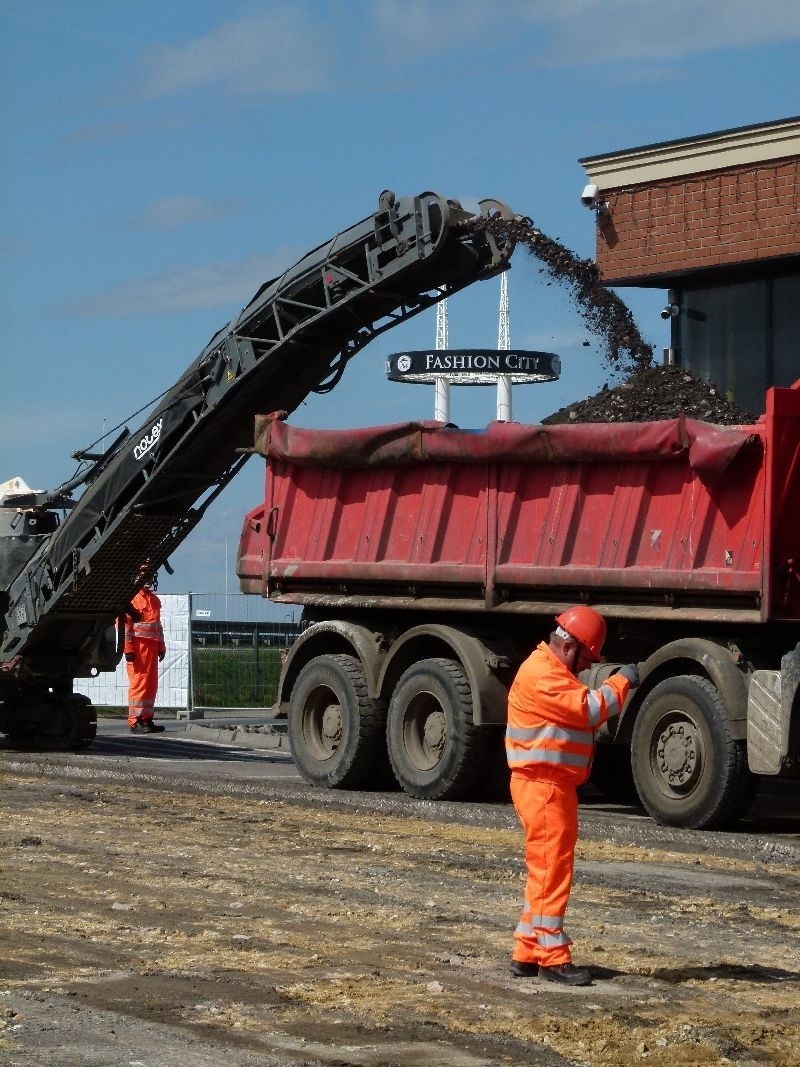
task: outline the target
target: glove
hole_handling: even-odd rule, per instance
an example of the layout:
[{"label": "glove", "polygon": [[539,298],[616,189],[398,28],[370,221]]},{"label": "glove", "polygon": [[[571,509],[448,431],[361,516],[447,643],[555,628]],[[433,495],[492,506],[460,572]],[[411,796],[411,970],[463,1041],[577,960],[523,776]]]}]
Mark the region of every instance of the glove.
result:
[{"label": "glove", "polygon": [[635,688],[640,685],[640,677],[638,667],[634,662],[621,667],[617,673],[628,680],[632,687]]},{"label": "glove", "polygon": [[129,653],[125,653],[125,660],[128,662],[134,662],[135,658],[135,653],[131,652],[127,652]]},{"label": "glove", "polygon": [[160,651],[158,654],[158,658],[159,662],[163,662],[163,661],[165,657],[165,651]]}]

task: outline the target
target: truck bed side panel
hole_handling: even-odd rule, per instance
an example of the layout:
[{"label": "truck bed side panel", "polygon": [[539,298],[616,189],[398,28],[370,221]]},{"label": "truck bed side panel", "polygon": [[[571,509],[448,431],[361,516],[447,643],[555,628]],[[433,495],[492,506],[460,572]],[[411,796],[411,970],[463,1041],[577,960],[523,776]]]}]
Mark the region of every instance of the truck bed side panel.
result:
[{"label": "truck bed side panel", "polygon": [[768,392],[766,420],[771,429],[767,458],[767,484],[766,499],[768,534],[772,547],[769,570],[765,576],[765,595],[769,603],[771,616],[780,619],[800,619],[800,382],[792,389],[773,389]]},{"label": "truck bed side panel", "polygon": [[683,460],[661,464],[604,462],[552,466],[508,464],[498,472],[498,550],[494,584],[508,596],[522,595],[524,587],[569,587],[671,595],[729,593],[744,594],[754,603],[761,591],[761,557],[763,549],[763,473],[759,458],[751,452],[737,457],[727,477],[707,486]]},{"label": "truck bed side panel", "polygon": [[426,583],[480,591],[486,578],[486,470],[484,466],[452,468],[442,464],[394,468],[336,469],[305,466],[288,467],[273,479],[273,506],[279,509],[269,576],[284,585],[304,583],[325,584],[336,588],[358,582],[384,585]]},{"label": "truck bed side panel", "polygon": [[[417,599],[457,609],[459,602],[502,611],[533,611],[583,595],[613,614],[669,618],[679,614],[724,620],[800,619],[800,580],[790,561],[800,559],[797,489],[800,478],[800,390],[774,390],[765,421],[750,427],[715,427],[680,419],[672,423],[538,427],[495,424],[480,434],[421,423],[363,430],[316,433],[283,425],[264,431],[261,450],[268,458],[268,500],[273,514],[260,556],[267,561],[260,574],[268,594],[301,602],[304,597],[360,597],[389,606],[393,598],[407,607]],[[251,547],[239,559],[248,569],[259,555]],[[259,576],[246,569],[239,574],[252,590]],[[764,594],[768,573],[776,590],[771,602]]]}]

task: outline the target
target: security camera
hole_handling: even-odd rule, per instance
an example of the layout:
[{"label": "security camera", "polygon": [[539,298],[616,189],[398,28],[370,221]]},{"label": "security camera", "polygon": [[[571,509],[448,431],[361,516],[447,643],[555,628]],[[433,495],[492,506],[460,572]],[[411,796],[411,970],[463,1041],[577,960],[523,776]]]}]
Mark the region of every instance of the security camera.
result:
[{"label": "security camera", "polygon": [[665,320],[678,317],[680,312],[679,306],[674,303],[669,303],[660,313],[660,317]]},{"label": "security camera", "polygon": [[591,208],[595,206],[598,198],[599,190],[597,185],[591,183],[586,185],[581,196],[581,203],[588,208]]}]

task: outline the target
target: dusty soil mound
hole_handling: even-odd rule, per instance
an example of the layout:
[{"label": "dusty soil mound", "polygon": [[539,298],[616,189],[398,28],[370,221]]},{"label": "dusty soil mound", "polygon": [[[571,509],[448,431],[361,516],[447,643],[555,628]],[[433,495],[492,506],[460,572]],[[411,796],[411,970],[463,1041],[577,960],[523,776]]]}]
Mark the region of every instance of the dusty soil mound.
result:
[{"label": "dusty soil mound", "polygon": [[569,405],[542,419],[543,424],[578,422],[635,422],[656,421],[675,418],[681,414],[707,422],[729,425],[750,424],[756,421],[756,416],[727,401],[714,384],[695,376],[678,366],[644,368],[631,375],[625,382],[614,388],[605,387],[596,395]]}]

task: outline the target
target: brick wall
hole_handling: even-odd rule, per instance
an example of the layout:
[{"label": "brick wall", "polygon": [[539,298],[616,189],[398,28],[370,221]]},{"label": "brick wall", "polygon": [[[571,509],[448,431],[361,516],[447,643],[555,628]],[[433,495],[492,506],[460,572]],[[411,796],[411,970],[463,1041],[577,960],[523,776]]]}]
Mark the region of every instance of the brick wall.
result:
[{"label": "brick wall", "polygon": [[611,215],[601,222],[597,232],[596,259],[606,282],[612,283],[677,272],[739,263],[800,253],[800,161],[799,157],[664,180],[629,188],[602,190]]}]

